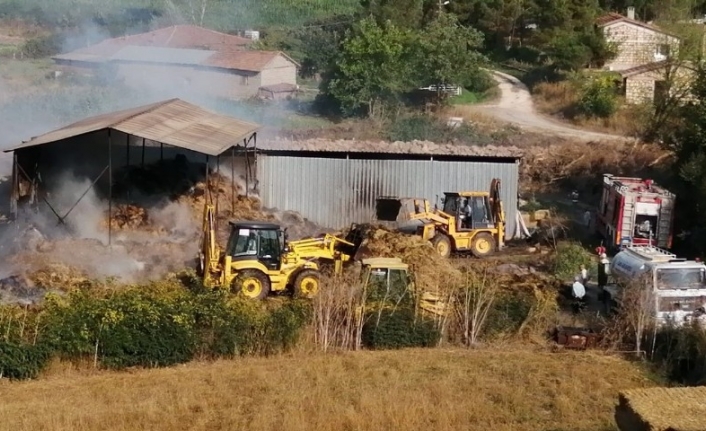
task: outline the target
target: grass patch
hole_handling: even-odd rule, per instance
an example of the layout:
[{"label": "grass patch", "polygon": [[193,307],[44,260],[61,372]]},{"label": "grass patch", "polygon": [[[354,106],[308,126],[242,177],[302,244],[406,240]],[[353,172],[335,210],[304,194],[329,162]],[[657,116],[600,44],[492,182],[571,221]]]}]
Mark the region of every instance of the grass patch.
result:
[{"label": "grass patch", "polygon": [[557,82],[538,82],[532,88],[532,97],[538,111],[553,116],[569,121],[578,126],[601,132],[621,134],[629,136],[638,136],[641,132],[641,120],[646,112],[644,107],[625,104],[623,98],[618,96],[619,107],[616,113],[607,118],[589,118],[581,114],[577,108],[580,97],[580,84],[569,79]]},{"label": "grass patch", "polygon": [[158,431],[179,429],[206,430],[246,429],[254,431],[275,429],[298,430],[369,430],[392,429],[419,430],[464,430],[529,431],[568,429],[581,431],[613,429],[614,406],[619,390],[655,386],[639,368],[630,362],[589,352],[561,354],[520,349],[506,352],[487,350],[415,350],[363,352],[328,355],[298,353],[292,356],[197,363],[166,369],[142,370],[129,373],[105,372],[92,376],[60,367],[40,381],[3,384],[0,393],[1,430],[124,430],[147,429]]}]

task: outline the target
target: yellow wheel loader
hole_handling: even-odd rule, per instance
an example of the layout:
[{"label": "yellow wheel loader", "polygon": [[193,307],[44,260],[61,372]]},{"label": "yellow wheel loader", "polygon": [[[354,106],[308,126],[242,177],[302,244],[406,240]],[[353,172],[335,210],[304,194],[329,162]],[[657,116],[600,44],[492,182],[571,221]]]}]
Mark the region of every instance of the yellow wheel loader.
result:
[{"label": "yellow wheel loader", "polygon": [[204,209],[202,250],[199,255],[199,273],[203,278],[203,286],[228,288],[235,293],[240,293],[252,299],[263,299],[271,292],[290,290],[297,297],[313,297],[319,292],[320,260],[333,263],[334,273],[340,273],[345,262],[352,261],[363,239],[362,231],[352,231],[346,236],[356,242],[347,241],[332,235],[289,242],[286,237],[286,231],[276,224],[256,221],[231,221],[229,238],[225,249],[221,249],[216,242],[215,206],[207,204]]},{"label": "yellow wheel loader", "polygon": [[477,257],[485,257],[503,248],[505,243],[505,215],[500,197],[500,179],[493,179],[489,192],[445,192],[442,209],[432,208],[428,200],[419,198],[397,198],[381,197],[376,200],[376,217],[378,221],[396,222],[400,230],[419,235],[426,240],[430,241],[441,256],[448,257],[453,253],[470,253]]}]

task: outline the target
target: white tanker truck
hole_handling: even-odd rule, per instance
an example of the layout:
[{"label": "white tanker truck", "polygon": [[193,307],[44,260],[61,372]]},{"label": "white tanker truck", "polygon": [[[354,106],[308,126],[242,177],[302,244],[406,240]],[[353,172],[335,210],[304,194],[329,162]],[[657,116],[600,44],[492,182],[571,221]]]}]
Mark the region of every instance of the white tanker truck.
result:
[{"label": "white tanker truck", "polygon": [[644,277],[645,282],[654,295],[655,319],[659,326],[669,323],[678,326],[696,319],[706,327],[706,266],[703,262],[681,259],[665,250],[651,245],[627,245],[610,261],[609,272],[612,282],[603,287],[604,302],[609,306],[620,298],[620,283],[633,282]]}]

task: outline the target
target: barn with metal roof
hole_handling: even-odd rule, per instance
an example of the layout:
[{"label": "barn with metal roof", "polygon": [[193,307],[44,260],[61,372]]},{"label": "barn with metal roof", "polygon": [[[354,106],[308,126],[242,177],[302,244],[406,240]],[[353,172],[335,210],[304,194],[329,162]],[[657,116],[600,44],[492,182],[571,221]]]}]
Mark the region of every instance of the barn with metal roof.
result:
[{"label": "barn with metal roof", "polygon": [[[259,125],[216,113],[178,99],[172,99],[156,103],[88,118],[31,139],[4,152],[13,152],[13,165],[11,206],[13,215],[17,215],[18,205],[25,203],[36,204],[43,200],[61,221],[66,215],[59,215],[46,195],[59,187],[64,175],[69,172],[76,178],[87,178],[110,202],[120,190],[114,190],[114,185],[132,168],[140,168],[160,162],[179,160],[201,163],[202,169],[195,176],[207,175],[206,166],[220,170],[221,158],[229,158],[232,181],[235,182],[235,171],[243,173],[247,190],[254,181],[254,153]],[[166,170],[176,171],[178,165],[170,165]],[[184,175],[193,175],[185,170]]]},{"label": "barn with metal roof", "polygon": [[110,200],[116,195],[112,184],[120,184],[120,176],[125,167],[138,167],[180,157],[192,162],[217,169],[223,164],[234,179],[236,172],[243,177],[246,193],[252,191],[258,193],[265,208],[294,211],[323,227],[335,229],[351,224],[373,221],[375,201],[379,196],[422,197],[434,202],[446,192],[488,190],[493,179],[501,179],[501,194],[506,212],[507,234],[511,237],[516,227],[519,162],[522,152],[516,147],[438,144],[430,142],[384,142],[312,140],[302,141],[257,139],[258,125],[215,113],[178,99],[172,99],[154,104],[89,118],[34,138],[6,151],[14,151],[13,188],[12,201],[16,212],[18,202],[25,200],[41,200],[38,190],[48,188],[67,171],[91,180]]}]

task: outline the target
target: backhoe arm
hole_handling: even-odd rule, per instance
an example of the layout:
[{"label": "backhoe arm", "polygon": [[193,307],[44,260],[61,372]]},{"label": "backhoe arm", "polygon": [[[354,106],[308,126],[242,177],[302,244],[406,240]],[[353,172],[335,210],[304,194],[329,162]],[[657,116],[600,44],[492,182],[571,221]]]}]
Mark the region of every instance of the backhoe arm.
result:
[{"label": "backhoe arm", "polygon": [[213,205],[207,204],[204,207],[202,230],[203,237],[202,248],[202,252],[204,275],[204,279],[209,272],[217,271],[220,255],[220,250],[217,244],[216,239],[215,209]]}]

